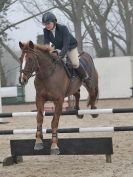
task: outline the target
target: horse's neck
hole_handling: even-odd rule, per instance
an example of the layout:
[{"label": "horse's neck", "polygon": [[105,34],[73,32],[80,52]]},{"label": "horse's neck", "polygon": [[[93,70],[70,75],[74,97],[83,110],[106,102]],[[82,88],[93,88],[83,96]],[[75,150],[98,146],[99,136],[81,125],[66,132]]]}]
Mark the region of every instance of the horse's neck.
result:
[{"label": "horse's neck", "polygon": [[37,75],[37,77],[44,79],[45,78],[49,78],[51,77],[52,79],[52,75],[56,75],[58,76],[59,74],[63,74],[65,78],[65,74],[66,74],[64,70],[63,64],[59,61],[59,63],[55,61],[54,63],[53,60],[48,54],[43,54],[41,53],[38,59],[39,67],[39,71]]}]

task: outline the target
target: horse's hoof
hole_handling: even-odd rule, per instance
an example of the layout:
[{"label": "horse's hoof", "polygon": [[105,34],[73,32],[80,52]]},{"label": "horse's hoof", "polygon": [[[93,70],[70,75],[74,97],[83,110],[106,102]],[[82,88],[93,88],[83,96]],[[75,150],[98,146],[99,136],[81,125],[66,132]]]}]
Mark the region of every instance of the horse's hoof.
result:
[{"label": "horse's hoof", "polygon": [[[92,118],[97,118],[99,115],[100,114],[91,114]],[[98,107],[94,106],[90,109],[94,110],[97,109],[97,108]]]},{"label": "horse's hoof", "polygon": [[[84,116],[84,114],[80,115],[75,115],[78,117],[76,118],[82,119]],[[74,109],[75,110],[80,110],[80,108],[75,106]]]},{"label": "horse's hoof", "polygon": [[91,114],[92,118],[97,118],[99,115],[100,114]]},{"label": "horse's hoof", "polygon": [[60,153],[59,148],[54,148],[56,149],[51,149],[50,155],[59,155]]},{"label": "horse's hoof", "polygon": [[43,143],[36,143],[34,147],[34,150],[42,150],[44,148]]},{"label": "horse's hoof", "polygon": [[75,115],[78,117],[76,118],[83,119],[84,115],[84,114],[80,115]]}]

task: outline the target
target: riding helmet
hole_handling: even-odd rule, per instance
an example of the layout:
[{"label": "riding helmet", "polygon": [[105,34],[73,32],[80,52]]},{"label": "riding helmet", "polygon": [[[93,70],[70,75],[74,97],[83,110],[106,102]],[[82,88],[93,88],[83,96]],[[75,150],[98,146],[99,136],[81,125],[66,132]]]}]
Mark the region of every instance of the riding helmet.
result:
[{"label": "riding helmet", "polygon": [[57,22],[57,18],[56,17],[53,13],[49,12],[45,12],[47,13],[43,14],[42,19],[42,23],[54,22],[55,24]]}]

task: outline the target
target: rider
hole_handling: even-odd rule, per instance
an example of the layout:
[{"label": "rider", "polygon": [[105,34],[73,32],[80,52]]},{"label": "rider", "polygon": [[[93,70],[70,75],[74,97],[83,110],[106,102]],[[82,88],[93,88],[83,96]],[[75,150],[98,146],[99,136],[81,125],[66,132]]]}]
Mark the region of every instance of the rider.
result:
[{"label": "rider", "polygon": [[87,87],[90,87],[89,77],[85,70],[84,71],[84,67],[80,64],[78,56],[77,43],[77,41],[72,35],[69,31],[67,27],[64,25],[59,24],[58,25],[56,16],[52,13],[50,12],[46,12],[48,13],[43,14],[42,19],[42,24],[46,27],[43,29],[44,33],[44,44],[48,44],[52,43],[55,47],[57,49],[61,50],[60,54],[59,52],[59,57],[62,59],[64,59],[65,55],[67,54],[71,61],[73,68],[75,68],[77,71],[81,79],[86,83]]}]

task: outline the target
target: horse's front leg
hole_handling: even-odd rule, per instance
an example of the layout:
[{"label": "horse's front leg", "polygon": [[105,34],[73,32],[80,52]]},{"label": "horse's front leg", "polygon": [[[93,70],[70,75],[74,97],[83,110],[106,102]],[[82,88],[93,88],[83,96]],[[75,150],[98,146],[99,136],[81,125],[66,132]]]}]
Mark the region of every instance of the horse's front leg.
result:
[{"label": "horse's front leg", "polygon": [[39,99],[37,96],[36,100],[37,112],[37,124],[36,139],[34,149],[35,150],[39,150],[43,149],[43,134],[42,130],[43,118],[44,107],[44,103],[43,99]]},{"label": "horse's front leg", "polygon": [[57,135],[59,120],[60,116],[62,112],[62,107],[64,99],[63,101],[62,99],[58,101],[53,103],[55,104],[55,110],[51,124],[52,132],[52,138],[51,151],[51,155],[58,155],[60,153],[58,145],[58,133]]}]

